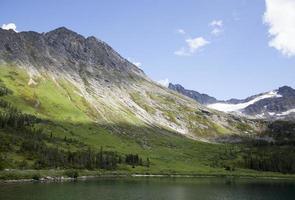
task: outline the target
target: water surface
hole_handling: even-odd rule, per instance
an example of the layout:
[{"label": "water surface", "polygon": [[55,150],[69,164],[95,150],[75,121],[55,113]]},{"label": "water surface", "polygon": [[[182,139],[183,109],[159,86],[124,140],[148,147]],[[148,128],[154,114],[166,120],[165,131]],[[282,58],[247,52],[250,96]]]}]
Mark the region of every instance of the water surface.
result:
[{"label": "water surface", "polygon": [[109,200],[199,200],[263,200],[290,200],[295,198],[295,181],[277,180],[234,179],[208,178],[111,178],[105,179],[100,179],[74,182],[58,183],[35,183],[13,184],[5,184],[0,185],[0,200],[100,200],[104,199]]}]

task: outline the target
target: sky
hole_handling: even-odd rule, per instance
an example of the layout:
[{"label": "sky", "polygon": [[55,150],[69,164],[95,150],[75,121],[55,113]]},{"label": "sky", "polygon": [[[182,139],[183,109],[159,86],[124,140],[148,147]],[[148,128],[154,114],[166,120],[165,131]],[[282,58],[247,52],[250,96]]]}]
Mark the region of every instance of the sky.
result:
[{"label": "sky", "polygon": [[29,31],[46,32],[62,26],[66,27],[85,36],[94,36],[106,42],[123,56],[143,69],[146,74],[154,80],[165,84],[169,82],[181,84],[186,88],[209,94],[219,99],[242,98],[255,94],[272,90],[284,85],[295,87],[295,0],[183,0],[179,1],[173,0],[55,0],[48,1],[42,0],[0,0],[0,26],[5,29],[13,29],[17,31]]}]

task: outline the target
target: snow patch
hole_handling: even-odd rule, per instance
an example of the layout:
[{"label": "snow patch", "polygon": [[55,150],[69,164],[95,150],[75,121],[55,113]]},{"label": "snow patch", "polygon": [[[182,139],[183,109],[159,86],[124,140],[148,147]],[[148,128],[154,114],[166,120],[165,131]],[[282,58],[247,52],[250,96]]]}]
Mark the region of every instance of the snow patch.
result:
[{"label": "snow patch", "polygon": [[258,114],[254,116],[258,119],[262,119],[266,116],[265,115],[263,112],[262,114]]},{"label": "snow patch", "polygon": [[276,115],[278,116],[283,116],[288,115],[292,113],[295,113],[295,108],[293,109],[291,109],[286,111],[279,114]]},{"label": "snow patch", "polygon": [[238,111],[245,108],[250,105],[263,99],[270,98],[274,98],[283,97],[276,92],[278,91],[270,91],[270,92],[263,94],[247,102],[243,103],[234,104],[224,103],[216,103],[207,105],[207,107],[221,111],[225,112],[229,112]]},{"label": "snow patch", "polygon": [[269,112],[267,113],[271,116],[273,116],[277,113],[273,112]]}]

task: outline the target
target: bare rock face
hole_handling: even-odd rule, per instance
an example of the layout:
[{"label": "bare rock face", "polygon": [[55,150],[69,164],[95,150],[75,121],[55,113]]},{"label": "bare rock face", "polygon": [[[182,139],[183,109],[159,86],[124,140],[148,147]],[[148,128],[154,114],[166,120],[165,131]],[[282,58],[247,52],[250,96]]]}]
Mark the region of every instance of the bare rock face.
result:
[{"label": "bare rock face", "polygon": [[[33,67],[39,70],[56,72],[58,73],[63,72],[72,73],[74,72],[103,79],[107,78],[111,83],[114,73],[121,74],[115,77],[116,81],[121,80],[122,81],[127,77],[137,79],[145,76],[142,70],[138,68],[127,60],[123,58],[108,45],[105,43],[93,37],[84,38],[83,36],[76,33],[63,27],[62,27],[46,33],[39,33],[30,31],[17,33],[11,30],[4,30],[0,29],[0,60],[10,63],[16,63],[21,65]],[[104,73],[104,77],[100,76]]]}]

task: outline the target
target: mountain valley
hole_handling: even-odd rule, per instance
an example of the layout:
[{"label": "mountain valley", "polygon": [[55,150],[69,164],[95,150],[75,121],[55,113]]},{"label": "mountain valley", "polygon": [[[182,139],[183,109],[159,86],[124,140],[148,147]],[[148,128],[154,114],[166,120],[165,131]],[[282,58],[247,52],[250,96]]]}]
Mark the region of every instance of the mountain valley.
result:
[{"label": "mountain valley", "polygon": [[[247,157],[249,149],[244,146],[244,142],[274,142],[276,137],[268,132],[272,130],[283,130],[279,123],[269,130],[269,122],[250,118],[240,115],[218,111],[218,106],[222,104],[228,106],[229,102],[222,103],[211,96],[195,94],[199,99],[203,99],[200,103],[184,95],[158,84],[145,75],[143,71],[122,57],[106,43],[94,37],[85,37],[66,28],[62,27],[46,33],[28,32],[18,32],[0,29],[0,148],[0,169],[63,169],[114,170],[133,173],[198,174],[256,173],[260,169],[249,164],[255,160]],[[262,113],[278,112],[277,116],[292,109],[294,92],[291,88],[283,87],[276,91],[255,96],[245,100],[231,100],[232,103],[247,115],[256,115]],[[264,167],[266,171],[283,172],[278,169]],[[279,140],[285,140],[284,132]],[[273,103],[269,98],[278,100]],[[265,152],[273,153],[270,148]],[[292,129],[289,134],[293,135]]]}]

